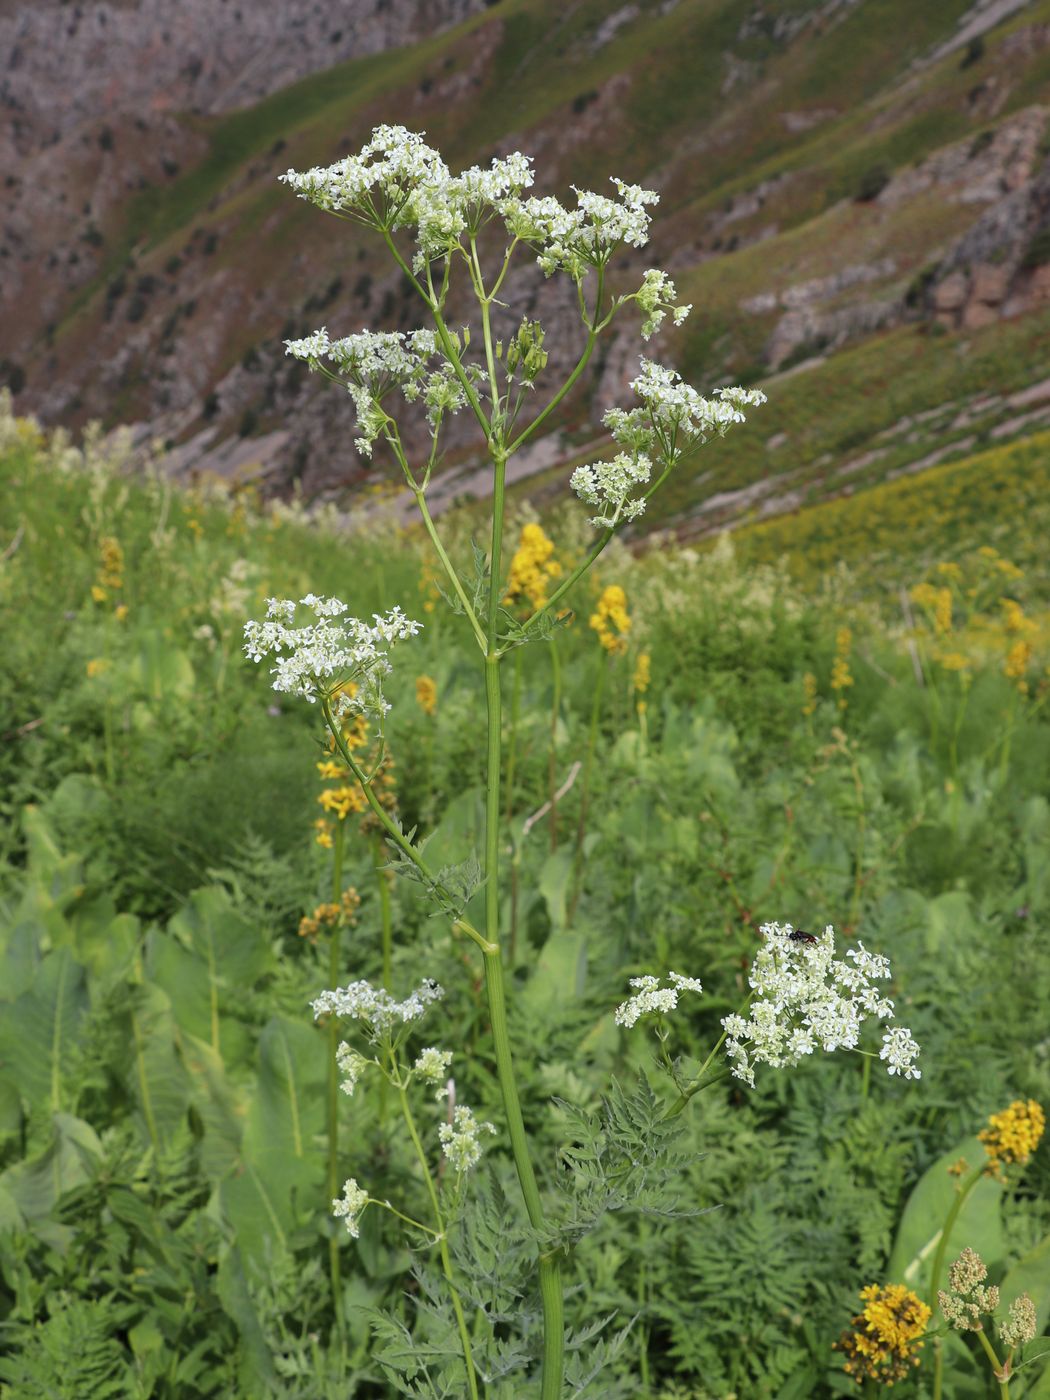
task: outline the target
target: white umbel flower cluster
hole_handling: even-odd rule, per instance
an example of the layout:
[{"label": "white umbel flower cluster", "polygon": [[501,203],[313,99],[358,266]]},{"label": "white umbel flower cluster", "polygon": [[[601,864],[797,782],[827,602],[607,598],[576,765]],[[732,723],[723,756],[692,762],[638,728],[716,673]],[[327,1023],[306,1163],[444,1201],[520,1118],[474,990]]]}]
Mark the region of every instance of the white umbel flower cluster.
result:
[{"label": "white umbel flower cluster", "polygon": [[[683,382],[677,372],[642,358],[641,372],[630,384],[645,406],[633,410],[609,409],[602,419],[621,451],[611,461],[576,468],[569,482],[583,501],[603,508],[590,522],[598,528],[613,528],[621,522],[636,519],[645,510],[645,496],[632,494],[650,482],[654,461],[666,468],[672,466],[684,453],[725,432],[734,424],[746,421],[742,408],[764,404],[766,397],[761,391],[734,387],[720,388],[708,399]],[[663,284],[652,283],[659,293],[674,295],[674,287],[667,278]],[[660,278],[665,275],[646,273],[646,277]],[[689,308],[677,308],[676,314]]]},{"label": "white umbel flower cluster", "polygon": [[[458,412],[467,402],[465,390],[448,361],[441,356],[433,331],[419,330],[409,333],[364,331],[332,342],[324,326],[307,337],[285,342],[287,354],[306,363],[310,369],[344,381],[355,405],[361,435],[354,442],[359,453],[371,457],[374,443],[388,422],[381,401],[395,389],[400,391],[407,402],[423,402],[432,430],[436,430],[444,414]],[[337,367],[334,373],[325,367],[324,360]],[[482,372],[475,366],[468,370],[476,377]],[[432,367],[430,363],[437,356],[439,362]]]},{"label": "white umbel flower cluster", "polygon": [[[894,1003],[882,995],[875,983],[890,978],[890,965],[886,957],[868,952],[861,944],[847,950],[847,962],[834,958],[834,929],[829,924],[818,937],[796,935],[791,924],[768,923],[760,929],[764,942],[749,971],[749,983],[756,995],[746,1019],[738,1013],[722,1018],[727,1056],[734,1076],[754,1086],[754,1067],[761,1062],[774,1067],[792,1066],[819,1048],[827,1051],[856,1048],[863,1022],[870,1016],[885,1023],[893,1017]],[[881,1058],[888,1061],[889,1072],[913,1079],[922,1075],[913,1063],[920,1049],[907,1030],[892,1027],[885,1036]]]},{"label": "white umbel flower cluster", "polygon": [[509,232],[536,250],[538,264],[546,276],[564,270],[576,280],[582,279],[588,268],[604,266],[617,248],[623,245],[642,247],[648,242],[650,219],[645,206],[658,204],[659,196],[654,192],[611,176],[620,199],[574,188],[578,208],[569,211],[553,196],[505,201],[502,212]]},{"label": "white umbel flower cluster", "polygon": [[493,1134],[497,1131],[491,1123],[477,1120],[472,1110],[465,1105],[459,1105],[454,1109],[452,1122],[439,1125],[439,1136],[443,1152],[450,1165],[459,1174],[475,1166],[481,1158],[481,1132]]},{"label": "white umbel flower cluster", "polygon": [[648,340],[659,330],[668,312],[672,314],[675,326],[681,326],[692,309],[691,304],[676,305],[677,293],[674,283],[667,273],[657,269],[649,269],[644,273],[642,285],[634,298],[645,314],[641,332],[643,339]]},{"label": "white umbel flower cluster", "polygon": [[413,1070],[425,1082],[435,1087],[435,1098],[439,1101],[447,1097],[449,1092],[449,1082],[448,1072],[453,1057],[452,1052],[443,1051],[435,1047],[428,1047],[421,1051],[413,1066]]},{"label": "white umbel flower cluster", "polygon": [[323,991],[311,1004],[316,1019],[326,1013],[361,1021],[374,1039],[397,1028],[406,1026],[422,1018],[430,1006],[444,996],[444,989],[433,979],[425,979],[404,1001],[398,1002],[383,987],[375,988],[367,981],[357,981],[344,988]]},{"label": "white umbel flower cluster", "polygon": [[629,986],[638,990],[635,994],[617,1008],[614,1018],[616,1024],[628,1028],[634,1026],[641,1016],[652,1012],[665,1013],[675,1010],[678,1004],[678,996],[683,991],[703,992],[700,980],[671,972],[668,976],[669,987],[660,987],[661,979],[650,974],[630,979]]},{"label": "white umbel flower cluster", "polygon": [[421,133],[414,133],[401,126],[384,124],[374,129],[370,140],[358,154],[345,157],[329,167],[317,167],[305,172],[290,170],[279,178],[304,199],[322,209],[372,225],[398,226],[404,208],[414,191],[421,186],[441,184],[449,179],[449,170],[437,152],[426,144]]},{"label": "white umbel flower cluster", "polygon": [[333,1216],[344,1220],[349,1234],[354,1238],[358,1238],[360,1217],[370,1198],[367,1192],[359,1186],[354,1178],[345,1181],[342,1198],[334,1199],[332,1203]]},{"label": "white umbel flower cluster", "polygon": [[339,1044],[336,1054],[337,1065],[342,1076],[341,1089],[348,1096],[352,1096],[361,1077],[371,1062],[343,1041]]},{"label": "white umbel flower cluster", "polygon": [[603,508],[599,514],[591,518],[591,524],[601,528],[614,528],[621,520],[630,521],[642,514],[646,505],[644,497],[632,497],[631,493],[638,487],[647,484],[651,476],[651,461],[643,453],[636,456],[621,452],[610,461],[581,466],[575,469],[570,478],[570,487],[585,503]]},{"label": "white umbel flower cluster", "polygon": [[341,689],[336,706],[339,714],[358,713],[381,719],[390,708],[383,696],[383,681],[391,670],[386,651],[396,642],[418,634],[422,625],[407,618],[397,606],[384,616],[374,615],[373,625],[345,615],[348,606],[337,598],[322,598],[309,593],[298,605],[309,608],[318,621],[302,627],[293,627],[297,604],[291,600],[268,598],[266,620],[246,622],[244,650],[255,663],[273,656],[274,689],[314,702],[319,694],[327,694],[350,681],[357,688],[353,694]]}]

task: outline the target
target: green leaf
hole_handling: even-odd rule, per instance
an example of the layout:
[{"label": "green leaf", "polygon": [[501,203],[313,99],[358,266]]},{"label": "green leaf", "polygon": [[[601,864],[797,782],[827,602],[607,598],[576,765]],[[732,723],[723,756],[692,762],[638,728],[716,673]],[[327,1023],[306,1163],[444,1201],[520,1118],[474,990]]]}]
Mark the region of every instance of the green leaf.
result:
[{"label": "green leaf", "polygon": [[319,1143],[325,1120],[324,1102],[327,1073],[326,1041],[310,1026],[276,1016],[265,1027],[259,1042],[257,1084],[247,1116],[240,1157],[232,1173],[221,1185],[221,1200],[247,1265],[264,1269],[275,1251],[288,1249],[288,1236],[304,1222],[321,1218],[329,1208],[324,1194],[325,1156]]},{"label": "green leaf", "polygon": [[226,1312],[236,1325],[240,1336],[239,1379],[244,1395],[258,1395],[261,1390],[272,1392],[278,1390],[278,1380],[265,1334],[251,1298],[240,1253],[236,1247],[225,1252],[220,1262],[216,1282],[218,1296]]},{"label": "green leaf", "polygon": [[65,1113],[56,1113],[52,1118],[53,1136],[47,1148],[37,1156],[15,1164],[0,1175],[0,1191],[14,1206],[25,1221],[33,1225],[37,1236],[61,1249],[72,1236],[73,1230],[48,1219],[60,1196],[88,1179],[92,1174],[95,1162],[102,1157],[102,1146],[94,1130],[88,1123]]},{"label": "green leaf", "polygon": [[156,1151],[165,1151],[171,1147],[185,1123],[189,1092],[187,1075],[177,1053],[175,1039],[175,1024],[169,999],[163,990],[149,983],[132,988],[127,1012],[129,1048],[129,1062],[124,1073],[125,1084],[137,1108],[140,1127]]},{"label": "green leaf", "polygon": [[141,641],[138,655],[132,660],[128,669],[129,678],[136,688],[146,693],[151,700],[158,702],[166,698],[184,698],[192,694],[195,682],[195,673],[188,655],[172,646],[170,639],[158,628],[140,633]]},{"label": "green leaf", "polygon": [[51,1112],[60,1112],[64,1105],[64,1080],[75,1050],[79,1025],[87,1011],[89,1002],[84,971],[68,949],[62,948],[45,958],[38,966],[31,987],[14,1002],[0,1019],[0,1073],[18,1085],[25,1101],[46,1104]]},{"label": "green leaf", "polygon": [[[974,1168],[986,1160],[983,1146],[976,1137],[968,1137],[941,1157],[927,1170],[914,1189],[905,1207],[886,1272],[886,1281],[903,1283],[924,1298],[928,1297],[932,1264],[943,1226],[956,1198],[960,1178],[949,1174],[948,1168],[963,1158]],[[984,1176],[976,1183],[954,1224],[945,1255],[945,1269],[967,1245],[980,1254],[991,1272],[1003,1255],[1003,1242],[1000,1210],[1003,1188],[993,1177]]]},{"label": "green leaf", "polygon": [[213,1048],[230,1065],[245,1061],[250,1053],[251,1035],[239,1016],[245,987],[253,986],[269,968],[272,956],[268,942],[255,923],[235,908],[226,891],[216,886],[196,890],[181,910],[171,919],[166,932],[152,931],[147,941],[146,964],[149,979],[169,993],[178,1025]]}]

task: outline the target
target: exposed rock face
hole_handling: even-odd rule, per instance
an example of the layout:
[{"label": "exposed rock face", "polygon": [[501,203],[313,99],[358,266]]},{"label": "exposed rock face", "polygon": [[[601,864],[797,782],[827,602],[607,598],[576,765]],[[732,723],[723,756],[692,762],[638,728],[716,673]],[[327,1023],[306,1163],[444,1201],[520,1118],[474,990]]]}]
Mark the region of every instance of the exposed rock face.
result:
[{"label": "exposed rock face", "polygon": [[9,142],[23,156],[43,140],[51,140],[87,119],[128,112],[143,116],[171,110],[215,113],[246,105],[296,80],[346,60],[410,42],[463,19],[481,7],[481,0],[363,0],[334,6],[329,0],[282,0],[278,5],[249,0],[140,0],[60,5],[53,0],[29,0],[0,15],[0,102],[10,114]]},{"label": "exposed rock face", "polygon": [[939,266],[928,293],[928,305],[936,320],[945,325],[978,328],[1002,316],[1018,315],[1050,299],[1050,157],[1046,157],[1034,177],[991,206],[957,242]]}]

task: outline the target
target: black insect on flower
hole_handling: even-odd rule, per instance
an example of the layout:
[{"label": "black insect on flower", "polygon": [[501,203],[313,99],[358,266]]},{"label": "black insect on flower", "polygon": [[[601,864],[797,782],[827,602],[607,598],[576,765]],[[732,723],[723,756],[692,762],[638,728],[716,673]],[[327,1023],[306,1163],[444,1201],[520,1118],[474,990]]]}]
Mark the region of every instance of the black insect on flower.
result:
[{"label": "black insect on flower", "polygon": [[817,936],[802,929],[794,929],[787,935],[790,941],[802,943],[817,943]]}]

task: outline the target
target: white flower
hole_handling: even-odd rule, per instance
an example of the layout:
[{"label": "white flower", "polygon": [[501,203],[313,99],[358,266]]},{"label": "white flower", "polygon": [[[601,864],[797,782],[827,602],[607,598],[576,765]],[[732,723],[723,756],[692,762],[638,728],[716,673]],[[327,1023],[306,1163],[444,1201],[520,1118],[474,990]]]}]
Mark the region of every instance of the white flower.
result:
[{"label": "white flower", "polygon": [[352,1096],[359,1080],[371,1062],[354,1050],[344,1041],[339,1044],[336,1054],[337,1065],[342,1075],[341,1089],[348,1096]]},{"label": "white flower", "polygon": [[436,1086],[435,1098],[439,1101],[447,1097],[449,1090],[448,1071],[453,1057],[452,1052],[442,1051],[434,1047],[427,1047],[418,1056],[413,1066],[414,1070],[426,1082]]},{"label": "white flower", "polygon": [[477,1121],[470,1107],[460,1105],[455,1108],[452,1123],[439,1124],[439,1137],[445,1157],[457,1172],[462,1172],[476,1165],[481,1156],[480,1133],[484,1131],[493,1134],[497,1131],[491,1123]]},{"label": "white flower", "polygon": [[672,279],[664,272],[658,269],[650,269],[644,272],[642,286],[633,297],[645,314],[641,332],[643,339],[647,340],[658,331],[668,311],[672,312],[675,326],[681,326],[692,309],[691,305],[676,305],[677,292]]},{"label": "white flower", "polygon": [[565,271],[579,281],[589,267],[604,266],[615,249],[625,243],[639,248],[648,242],[649,217],[644,206],[658,202],[658,194],[612,177],[620,198],[616,200],[591,192],[576,189],[577,209],[569,211],[553,196],[533,197],[524,201],[512,198],[504,202],[503,211],[508,231],[533,247],[537,253],[537,262],[547,277],[557,271]]},{"label": "white flower", "polygon": [[338,694],[337,713],[360,713],[381,719],[390,708],[383,697],[382,682],[391,669],[386,653],[388,646],[418,633],[422,625],[406,618],[397,606],[385,616],[374,615],[372,626],[352,617],[339,622],[331,620],[346,614],[346,605],[336,598],[325,599],[309,593],[299,604],[312,610],[318,622],[299,628],[292,627],[297,607],[293,600],[268,599],[266,620],[246,622],[244,650],[256,662],[272,655],[277,665],[271,668],[274,689],[314,701],[319,693],[325,694],[350,681],[358,687],[352,696],[345,689]]},{"label": "white flower", "polygon": [[[752,963],[748,981],[756,994],[747,1019],[736,1013],[721,1019],[733,1075],[754,1085],[754,1066],[762,1062],[773,1067],[792,1066],[819,1047],[827,1051],[856,1048],[863,1023],[869,1016],[884,1022],[892,1018],[894,1005],[872,982],[890,978],[890,962],[881,955],[870,953],[861,943],[847,951],[847,962],[834,958],[834,930],[829,924],[818,938],[798,938],[790,924],[769,923],[759,930],[765,941]],[[912,1062],[920,1049],[907,1031],[895,1027],[885,1034],[881,1058],[888,1061],[889,1072],[920,1077]]]},{"label": "white flower", "polygon": [[620,453],[610,461],[597,463],[576,468],[570,478],[570,487],[585,503],[605,507],[598,516],[591,518],[591,524],[601,528],[613,528],[621,520],[633,520],[642,514],[645,508],[645,498],[631,498],[630,494],[635,487],[647,483],[651,475],[651,462],[647,456]]},{"label": "white flower", "polygon": [[660,988],[660,978],[650,975],[630,979],[629,985],[637,990],[636,994],[617,1007],[614,1018],[616,1024],[629,1028],[633,1026],[641,1016],[651,1012],[666,1013],[676,1009],[680,991],[702,992],[702,986],[699,980],[671,972],[668,977],[670,987]]},{"label": "white flower", "polygon": [[914,1067],[914,1062],[921,1049],[907,1028],[893,1026],[883,1037],[883,1043],[879,1057],[887,1062],[887,1073],[892,1076],[899,1073],[905,1078],[921,1079],[921,1071]]},{"label": "white flower", "polygon": [[444,996],[444,989],[432,979],[425,979],[403,1002],[397,1002],[384,988],[373,988],[368,981],[357,981],[344,988],[323,991],[311,1004],[316,1019],[327,1013],[362,1021],[368,1026],[374,1037],[400,1025],[406,1025],[421,1018],[432,1003]]},{"label": "white flower", "polygon": [[345,1220],[347,1230],[353,1238],[359,1238],[359,1222],[361,1214],[369,1202],[368,1193],[359,1186],[354,1178],[345,1181],[342,1198],[332,1200],[332,1208],[334,1216]]},{"label": "white flower", "polygon": [[291,170],[279,178],[304,199],[329,212],[341,213],[375,227],[398,227],[403,220],[403,211],[411,195],[419,186],[440,183],[448,179],[448,170],[438,153],[425,144],[422,133],[414,133],[399,125],[381,125],[373,130],[372,137],[358,155],[345,157],[331,166],[302,172]]}]

